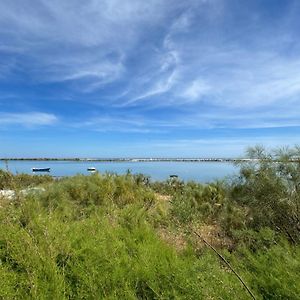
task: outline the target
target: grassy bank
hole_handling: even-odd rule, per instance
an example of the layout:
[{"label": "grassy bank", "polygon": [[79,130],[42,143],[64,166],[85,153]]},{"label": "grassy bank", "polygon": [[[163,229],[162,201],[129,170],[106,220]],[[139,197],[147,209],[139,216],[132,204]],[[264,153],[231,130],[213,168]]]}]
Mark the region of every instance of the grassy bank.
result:
[{"label": "grassy bank", "polygon": [[[271,153],[256,148],[249,151],[249,157],[261,160],[244,163],[240,166],[240,175],[230,180],[203,185],[195,182],[183,182],[176,179],[163,182],[152,182],[142,175],[94,174],[90,176],[77,176],[56,181],[49,177],[11,174],[0,170],[0,189],[14,189],[16,194],[13,200],[0,199],[0,299],[252,299],[235,275],[202,240],[209,242],[231,265],[238,272],[257,299],[300,299],[300,222],[300,162],[289,162],[298,150]],[[27,187],[44,187],[28,193],[18,192]]]}]

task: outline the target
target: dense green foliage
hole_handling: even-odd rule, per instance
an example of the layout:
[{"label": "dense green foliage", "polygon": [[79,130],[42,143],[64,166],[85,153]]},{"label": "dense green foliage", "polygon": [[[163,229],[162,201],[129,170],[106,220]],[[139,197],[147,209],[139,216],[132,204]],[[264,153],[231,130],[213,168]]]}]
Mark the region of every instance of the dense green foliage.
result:
[{"label": "dense green foliage", "polygon": [[241,175],[238,181],[233,183],[231,190],[231,198],[235,200],[239,205],[246,205],[249,209],[246,216],[247,226],[257,230],[263,226],[267,226],[285,235],[290,241],[300,243],[300,148],[280,150],[275,151],[274,154],[268,153],[262,148],[257,147],[249,149],[248,153],[249,157],[255,160],[241,166]]},{"label": "dense green foliage", "polygon": [[24,174],[20,174],[14,175],[11,173],[0,169],[0,189],[14,189],[16,190],[24,188],[33,187],[44,183],[48,183],[53,181],[53,179],[51,176],[39,175],[31,176],[33,175]]},{"label": "dense green foliage", "polygon": [[0,185],[2,189],[12,188],[18,191],[27,187],[44,187],[32,193],[17,193],[13,200],[0,199],[0,299],[250,299],[249,295],[235,276],[210,248],[206,247],[193,231],[197,232],[222,253],[241,276],[252,291],[257,299],[299,299],[300,291],[299,199],[300,169],[296,149],[270,155],[260,148],[249,150],[250,158],[260,158],[240,165],[240,175],[230,181],[216,182],[206,185],[174,179],[163,182],[152,182],[141,174],[119,176],[111,174],[97,174],[53,180],[47,176],[14,175],[0,170]]}]

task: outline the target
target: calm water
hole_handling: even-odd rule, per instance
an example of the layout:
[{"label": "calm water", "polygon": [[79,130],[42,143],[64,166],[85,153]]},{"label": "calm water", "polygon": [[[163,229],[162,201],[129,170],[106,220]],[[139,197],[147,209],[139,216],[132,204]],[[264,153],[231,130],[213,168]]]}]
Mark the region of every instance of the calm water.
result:
[{"label": "calm water", "polygon": [[[14,173],[25,173],[32,174],[31,167],[51,167],[51,173],[45,173],[55,176],[66,176],[78,174],[90,174],[87,170],[88,167],[95,167],[100,172],[113,172],[118,174],[122,174],[126,173],[128,169],[133,173],[142,173],[151,176],[152,179],[157,180],[164,180],[168,178],[170,174],[175,174],[184,180],[194,180],[200,182],[207,182],[216,179],[220,179],[237,173],[238,169],[230,163],[222,162],[85,162],[63,161],[9,161],[8,166],[9,170]],[[2,160],[0,163],[0,168],[4,169],[6,168],[5,164]]]}]

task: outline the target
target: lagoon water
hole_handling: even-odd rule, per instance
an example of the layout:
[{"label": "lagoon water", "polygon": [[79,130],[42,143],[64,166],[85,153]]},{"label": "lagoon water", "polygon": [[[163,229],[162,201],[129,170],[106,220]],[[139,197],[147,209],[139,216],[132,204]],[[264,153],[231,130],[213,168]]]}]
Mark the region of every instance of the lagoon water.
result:
[{"label": "lagoon water", "polygon": [[[31,167],[50,167],[52,172],[34,174],[48,174],[54,176],[69,176],[77,174],[90,174],[87,170],[88,167],[95,167],[100,173],[111,172],[119,174],[125,174],[129,169],[133,174],[141,173],[148,175],[154,180],[165,180],[172,174],[178,175],[180,179],[187,181],[192,180],[200,182],[207,182],[222,178],[236,174],[238,170],[232,163],[224,162],[92,162],[84,161],[80,162],[70,161],[8,161],[8,169],[13,173],[23,173],[32,174]],[[6,169],[6,162],[0,161],[0,169]]]}]

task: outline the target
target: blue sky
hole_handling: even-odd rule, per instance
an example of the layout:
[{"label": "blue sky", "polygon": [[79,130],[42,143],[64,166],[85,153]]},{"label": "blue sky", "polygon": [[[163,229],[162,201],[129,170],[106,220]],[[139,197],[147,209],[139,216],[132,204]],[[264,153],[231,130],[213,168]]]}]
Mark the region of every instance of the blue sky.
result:
[{"label": "blue sky", "polygon": [[300,144],[300,2],[284,0],[187,0],[183,1],[159,0],[50,0],[12,0],[0,2],[0,157],[31,157],[35,156],[58,157],[144,157],[155,156],[206,157],[241,156],[247,146],[262,144],[270,147]]}]

